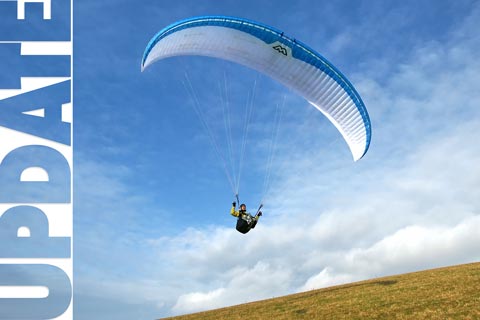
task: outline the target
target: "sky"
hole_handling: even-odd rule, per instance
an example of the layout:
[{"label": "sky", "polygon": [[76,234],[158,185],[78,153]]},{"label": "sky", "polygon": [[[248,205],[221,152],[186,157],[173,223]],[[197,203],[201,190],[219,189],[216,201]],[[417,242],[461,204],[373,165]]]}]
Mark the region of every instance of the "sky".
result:
[{"label": "sky", "polygon": [[[366,279],[480,260],[480,151],[476,133],[480,128],[480,63],[477,56],[480,49],[480,1],[295,1],[275,3],[268,1],[108,1],[74,0],[74,319],[152,319],[222,307]],[[141,73],[140,62],[147,43],[159,30],[176,21],[198,15],[230,15],[258,21],[284,31],[318,51],[347,76],[362,97],[372,122],[372,141],[367,155],[354,163],[347,146],[333,125],[305,100],[265,76],[231,63],[203,57],[178,57],[159,61]],[[240,173],[239,196],[252,212],[263,201],[265,213],[254,230],[243,236],[235,230],[235,219],[228,213],[235,196],[212,142],[196,112],[195,95],[222,153],[229,149],[221,109],[228,103],[231,113],[232,140],[237,165],[243,139],[242,123],[251,100],[253,113],[248,133],[244,164]],[[270,187],[263,188],[267,176]]]}]

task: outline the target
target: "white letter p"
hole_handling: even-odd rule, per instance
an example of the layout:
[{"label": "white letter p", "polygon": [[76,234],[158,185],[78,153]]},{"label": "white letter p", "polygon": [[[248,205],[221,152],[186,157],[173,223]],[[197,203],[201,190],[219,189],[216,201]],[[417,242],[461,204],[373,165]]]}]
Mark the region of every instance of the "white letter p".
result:
[{"label": "white letter p", "polygon": [[51,18],[51,0],[17,0],[17,19],[20,20],[24,20],[25,18],[25,4],[28,2],[32,3],[34,2],[39,3],[43,3],[43,19],[46,20],[50,20]]}]

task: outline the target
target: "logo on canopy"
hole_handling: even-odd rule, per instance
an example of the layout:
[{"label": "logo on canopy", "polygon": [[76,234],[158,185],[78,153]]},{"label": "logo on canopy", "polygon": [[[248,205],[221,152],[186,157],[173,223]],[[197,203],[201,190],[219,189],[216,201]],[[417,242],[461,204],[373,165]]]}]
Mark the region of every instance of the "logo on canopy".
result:
[{"label": "logo on canopy", "polygon": [[280,45],[277,45],[273,46],[273,48],[274,49],[280,53],[286,56],[288,56],[288,52],[286,48]]}]

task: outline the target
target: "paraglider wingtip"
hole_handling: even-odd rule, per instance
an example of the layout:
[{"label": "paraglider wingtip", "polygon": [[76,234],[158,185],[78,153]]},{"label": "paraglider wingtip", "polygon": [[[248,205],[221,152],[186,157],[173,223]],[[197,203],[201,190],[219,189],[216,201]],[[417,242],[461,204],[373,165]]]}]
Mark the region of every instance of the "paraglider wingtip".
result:
[{"label": "paraglider wingtip", "polygon": [[141,67],[141,72],[142,72],[147,68],[148,64],[145,59],[142,59],[140,67]]}]

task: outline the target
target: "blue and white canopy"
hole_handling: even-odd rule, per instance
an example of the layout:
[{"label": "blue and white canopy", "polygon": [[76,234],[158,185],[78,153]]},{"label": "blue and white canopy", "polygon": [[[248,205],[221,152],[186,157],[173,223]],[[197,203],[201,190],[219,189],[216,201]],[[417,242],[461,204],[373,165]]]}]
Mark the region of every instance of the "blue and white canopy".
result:
[{"label": "blue and white canopy", "polygon": [[240,18],[221,16],[202,16],[179,21],[163,29],[153,37],[147,46],[142,59],[142,71],[156,61],[168,57],[186,55],[197,55],[213,57],[227,60],[244,65],[265,74],[278,81],[302,96],[325,115],[337,128],[349,146],[355,161],[363,157],[369,148],[371,136],[371,123],[366,109],[359,95],[347,78],[320,54],[297,40],[286,36],[283,32],[266,25]]}]

